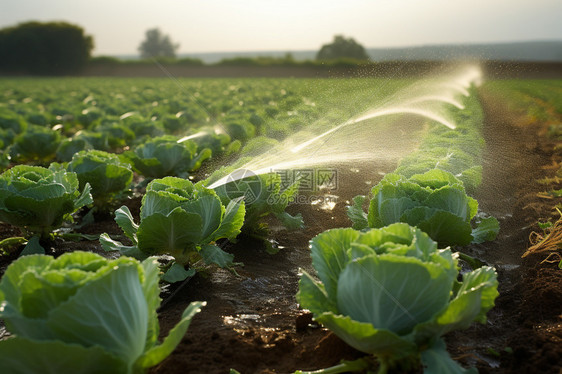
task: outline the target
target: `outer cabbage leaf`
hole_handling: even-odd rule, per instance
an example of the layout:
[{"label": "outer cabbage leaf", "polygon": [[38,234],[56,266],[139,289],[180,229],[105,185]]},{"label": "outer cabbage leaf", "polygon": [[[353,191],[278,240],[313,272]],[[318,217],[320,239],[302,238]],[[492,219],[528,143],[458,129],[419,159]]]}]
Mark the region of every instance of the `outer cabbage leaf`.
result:
[{"label": "outer cabbage leaf", "polygon": [[224,213],[221,224],[217,230],[212,234],[213,240],[225,238],[232,241],[238,236],[244,223],[245,211],[245,203],[240,199],[234,199],[229,202]]},{"label": "outer cabbage leaf", "polygon": [[495,239],[499,231],[499,224],[498,220],[494,217],[490,217],[482,219],[478,223],[477,227],[472,230],[473,243],[479,244],[488,241],[496,240]]},{"label": "outer cabbage leaf", "polygon": [[437,339],[429,348],[421,352],[421,360],[424,367],[424,374],[477,374],[478,370],[474,368],[466,369],[462,368],[459,364],[452,359],[446,349],[446,345],[443,339]]},{"label": "outer cabbage leaf", "polygon": [[151,255],[168,253],[178,257],[182,258],[184,250],[192,249],[202,238],[202,217],[193,213],[188,213],[178,207],[167,215],[156,213],[146,217],[141,221],[137,234],[139,250]]},{"label": "outer cabbage leaf", "polygon": [[118,374],[127,373],[128,368],[125,361],[98,346],[86,347],[74,344],[68,344],[58,340],[50,341],[39,341],[16,337],[0,342],[0,366],[4,372],[12,374],[58,374],[62,373],[85,374]]},{"label": "outer cabbage leaf", "polygon": [[[320,234],[311,241],[311,255],[320,280],[316,280],[304,272],[299,283],[297,298],[302,307],[310,309],[316,319],[356,349],[373,354],[379,359],[382,368],[414,368],[420,365],[420,357],[424,356],[423,363],[430,365],[426,372],[447,373],[446,368],[462,373],[462,368],[451,360],[446,351],[439,346],[440,336],[452,330],[466,328],[474,321],[485,322],[486,312],[492,307],[497,294],[496,272],[491,268],[485,267],[464,275],[463,283],[457,282],[458,270],[457,260],[448,248],[439,250],[436,243],[425,233],[404,223],[397,223],[384,228],[361,232],[350,229],[333,229]],[[440,357],[441,363],[436,362],[436,357]]]},{"label": "outer cabbage leaf", "polygon": [[334,333],[348,344],[353,347],[363,352],[374,354],[381,357],[392,357],[395,361],[400,360],[417,353],[417,348],[415,344],[407,338],[401,337],[389,330],[375,328],[372,324],[359,322],[354,320],[348,316],[338,315],[330,313],[324,313],[314,318],[319,322],[330,329]]},{"label": "outer cabbage leaf", "polygon": [[[212,243],[224,237],[233,240],[237,236],[244,222],[245,206],[241,199],[232,200],[225,208],[216,193],[199,184],[194,185],[190,181],[174,177],[153,180],[147,187],[147,191],[143,198],[140,214],[141,220],[137,226],[128,209],[123,207],[116,211],[116,221],[126,234],[133,242],[133,246],[126,246],[110,238],[105,234],[100,237],[104,250],[117,250],[141,259],[151,255],[170,255],[174,257],[175,262],[183,266],[192,265],[203,259],[207,264],[213,263],[223,267],[233,265],[232,255],[226,253]],[[182,274],[186,276],[190,273],[186,269],[182,272],[176,267],[173,274],[167,274],[164,279],[168,281],[172,279],[179,280],[178,276]]]},{"label": "outer cabbage leaf", "polygon": [[0,343],[0,365],[17,373],[43,373],[53,368],[63,372],[92,373],[140,373],[164,359],[177,345],[185,333],[191,319],[205,303],[195,302],[187,308],[180,322],[162,343],[158,343],[159,328],[156,310],[160,304],[159,291],[159,272],[155,258],[149,258],[141,264],[130,258],[122,257],[116,260],[108,260],[96,254],[78,251],[62,255],[58,258],[37,255],[20,258],[8,267],[0,283],[0,316],[6,323],[7,328],[14,336]]},{"label": "outer cabbage leaf", "polygon": [[476,239],[472,235],[471,221],[478,211],[478,202],[467,195],[461,182],[454,175],[442,170],[434,169],[422,174],[416,174],[408,178],[395,174],[388,174],[372,189],[368,217],[368,226],[373,227],[381,227],[396,222],[405,222],[419,227],[426,232],[443,247],[452,244],[465,245],[474,240],[481,240],[494,237],[490,232],[489,236],[484,230],[474,232],[480,236]]},{"label": "outer cabbage leaf", "polygon": [[81,189],[87,183],[91,185],[93,201],[99,209],[107,209],[112,201],[117,198],[126,191],[133,178],[133,174],[130,164],[122,162],[117,155],[97,150],[81,151],[74,155],[71,162],[67,165],[68,170],[76,173],[80,184]]},{"label": "outer cabbage leaf", "polygon": [[184,337],[193,317],[201,311],[201,307],[205,306],[207,302],[191,302],[183,313],[181,319],[170,331],[162,343],[153,347],[145,352],[136,362],[136,366],[142,369],[148,368],[156,365],[163,361],[166,357],[170,355],[180,342],[183,337]]},{"label": "outer cabbage leaf", "polygon": [[442,270],[438,264],[421,261],[415,258],[384,254],[379,256],[366,256],[348,264],[339,276],[337,298],[339,311],[356,321],[369,323],[377,328],[392,331],[404,336],[412,331],[416,325],[430,319],[447,305],[454,278]]},{"label": "outer cabbage leaf", "polygon": [[336,300],[338,280],[341,272],[349,261],[347,250],[351,247],[351,243],[355,241],[361,234],[354,229],[335,229],[326,231],[312,239],[310,243],[311,251],[312,263],[331,300]]},{"label": "outer cabbage leaf", "polygon": [[126,155],[132,162],[136,170],[144,176],[152,178],[161,178],[167,176],[178,176],[183,177],[187,176],[189,172],[197,170],[203,161],[211,156],[211,150],[206,148],[197,153],[197,144],[190,140],[179,142],[175,137],[166,135],[149,140],[135,149],[134,152],[127,152]]},{"label": "outer cabbage leaf", "polygon": [[353,224],[352,227],[357,230],[362,230],[368,228],[368,214],[364,211],[363,206],[366,200],[366,196],[358,195],[353,198],[353,205],[347,207],[347,214]]},{"label": "outer cabbage leaf", "polygon": [[87,183],[81,193],[78,187],[78,180],[75,173],[67,172],[62,169],[48,169],[40,167],[23,165],[17,165],[0,175],[0,220],[18,226],[27,228],[30,232],[39,233],[44,237],[53,230],[61,226],[64,220],[81,207],[92,202],[90,187]]}]

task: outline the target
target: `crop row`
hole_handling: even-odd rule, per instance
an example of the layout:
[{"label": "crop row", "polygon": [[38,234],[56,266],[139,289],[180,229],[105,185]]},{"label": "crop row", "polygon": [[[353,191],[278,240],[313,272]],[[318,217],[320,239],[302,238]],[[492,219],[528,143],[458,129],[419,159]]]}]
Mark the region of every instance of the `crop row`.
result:
[{"label": "crop row", "polygon": [[[16,165],[0,175],[0,220],[22,228],[27,236],[21,240],[6,239],[2,243],[7,248],[27,242],[21,258],[8,267],[0,283],[1,317],[14,336],[0,343],[0,364],[15,373],[40,372],[45,365],[55,371],[139,373],[163,360],[179,343],[193,316],[205,303],[192,303],[164,341],[158,344],[158,276],[169,282],[181,280],[208,266],[233,267],[233,256],[221,247],[219,239],[235,239],[241,231],[266,238],[268,229],[261,223],[264,216],[273,214],[290,230],[303,227],[301,215],[291,216],[284,210],[298,190],[298,181],[282,189],[279,175],[252,176],[234,194],[225,187],[209,190],[207,180],[194,183],[187,177],[212,156],[236,152],[243,142],[251,150],[279,139],[310,122],[341,120],[357,113],[321,112],[318,107],[331,105],[332,96],[319,106],[297,94],[287,96],[287,89],[276,90],[272,98],[244,86],[229,85],[222,91],[214,88],[210,99],[196,91],[188,95],[193,105],[181,104],[205,112],[182,118],[188,110],[148,88],[126,100],[138,110],[117,106],[118,96],[88,91],[77,110],[65,113],[51,109],[32,114],[22,92],[8,92],[20,98],[4,107],[1,125],[6,161],[13,163],[33,163],[47,166]],[[474,94],[465,100],[465,110],[450,110],[458,127],[453,131],[431,123],[418,151],[402,160],[396,172],[388,175],[371,191],[368,213],[362,210],[366,197],[356,197],[348,212],[355,228],[326,230],[311,241],[311,257],[319,279],[303,273],[297,299],[315,318],[357,349],[372,355],[329,372],[378,368],[379,372],[417,368],[421,362],[431,372],[463,372],[449,356],[441,336],[449,331],[467,327],[473,320],[484,322],[497,294],[496,274],[493,268],[484,266],[459,276],[458,256],[448,246],[494,239],[498,221],[478,215],[478,203],[466,193],[481,184],[482,112]],[[138,223],[125,205],[115,211],[115,220],[127,239],[120,242],[104,233],[99,239],[104,250],[118,250],[125,256],[113,261],[87,252],[74,252],[56,258],[31,254],[42,250],[40,245],[63,233],[58,229],[82,207],[94,204],[96,210],[110,209],[127,195],[134,171],[146,177]],[[255,180],[266,193],[249,202]],[[159,270],[154,256],[167,259]],[[41,98],[44,110],[52,96]],[[219,147],[201,140],[212,138]],[[49,144],[57,144],[47,152],[42,153]]]},{"label": "crop row", "polygon": [[450,358],[441,335],[453,330],[468,327],[472,321],[485,323],[487,311],[493,307],[498,285],[495,270],[487,266],[478,266],[462,275],[462,281],[458,283],[459,267],[457,260],[461,254],[451,252],[450,245],[465,245],[495,239],[499,226],[495,218],[478,215],[478,203],[466,191],[474,191],[482,181],[482,154],[484,143],[481,133],[482,111],[473,89],[473,94],[464,99],[464,109],[448,108],[456,126],[453,131],[438,123],[432,123],[422,140],[418,150],[403,158],[395,172],[386,175],[370,192],[367,213],[362,209],[368,198],[357,195],[347,212],[353,223],[353,229],[332,229],[319,234],[311,242],[313,264],[319,281],[305,273],[300,281],[298,299],[302,306],[311,310],[316,319],[353,347],[371,355],[354,362],[341,364],[336,372],[378,369],[379,374],[390,370],[403,372],[418,368],[421,363],[427,372],[461,373],[466,371]]}]

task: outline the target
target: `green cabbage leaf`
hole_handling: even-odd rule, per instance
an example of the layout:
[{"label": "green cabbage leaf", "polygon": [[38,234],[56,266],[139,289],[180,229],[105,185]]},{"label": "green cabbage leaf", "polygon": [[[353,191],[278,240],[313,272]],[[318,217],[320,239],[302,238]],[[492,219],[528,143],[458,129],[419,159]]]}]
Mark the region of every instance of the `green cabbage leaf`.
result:
[{"label": "green cabbage leaf", "polygon": [[72,220],[70,215],[85,205],[92,203],[91,190],[89,183],[84,184],[83,188],[79,190],[79,182],[75,173],[59,168],[45,168],[37,166],[18,165],[0,174],[0,221],[14,225],[45,238],[55,229],[60,228],[65,220]]},{"label": "green cabbage leaf", "polygon": [[159,270],[155,258],[149,258],[141,263],[125,256],[112,261],[92,253],[77,251],[61,255],[57,259],[42,255],[23,256],[8,267],[0,283],[0,315],[12,337],[0,342],[0,367],[10,373],[144,373],[150,367],[159,363],[173,351],[185,333],[193,317],[205,303],[193,301],[184,312],[181,319],[162,342],[158,342],[159,326],[156,311],[160,304],[158,281]]},{"label": "green cabbage leaf", "polygon": [[207,265],[215,264],[221,267],[233,266],[233,256],[227,253],[217,246],[215,242],[220,239],[234,240],[239,233],[244,222],[245,204],[241,199],[232,200],[225,207],[215,192],[206,188],[199,184],[194,184],[188,180],[175,177],[159,178],[149,183],[143,199],[140,214],[140,223],[136,224],[132,215],[125,205],[117,210],[115,220],[134,245],[128,246],[112,239],[106,234],[100,235],[100,241],[104,250],[118,250],[127,255],[142,259],[149,256],[160,255],[174,256],[175,263],[183,266],[196,264],[201,260]]},{"label": "green cabbage leaf", "polygon": [[[487,311],[491,309],[498,294],[495,269],[488,267],[483,267],[463,275],[461,282],[456,281],[459,273],[456,256],[448,249],[438,249],[437,244],[425,233],[404,223],[396,223],[385,227],[362,232],[350,228],[328,230],[315,237],[311,242],[311,256],[318,280],[304,271],[299,284],[297,299],[302,307],[311,310],[315,319],[329,329],[354,348],[374,356],[379,360],[381,368],[393,368],[397,370],[412,370],[423,364],[427,367],[425,372],[462,373],[464,369],[450,359],[445,349],[441,336],[452,330],[467,328],[474,320],[485,324]],[[449,371],[443,371],[435,367],[441,361],[450,367]]]}]

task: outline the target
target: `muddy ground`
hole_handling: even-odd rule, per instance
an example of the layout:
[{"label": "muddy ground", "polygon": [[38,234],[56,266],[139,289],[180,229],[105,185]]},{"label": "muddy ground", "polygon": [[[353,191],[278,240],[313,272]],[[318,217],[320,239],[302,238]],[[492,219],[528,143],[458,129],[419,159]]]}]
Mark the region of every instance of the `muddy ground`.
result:
[{"label": "muddy ground", "polygon": [[[189,302],[197,300],[207,300],[207,305],[194,319],[185,337],[171,356],[151,370],[151,374],[198,373],[227,373],[231,367],[243,373],[290,373],[297,369],[315,370],[337,364],[340,360],[357,358],[363,354],[349,347],[330,332],[314,323],[308,313],[299,309],[295,299],[300,268],[311,270],[308,242],[313,236],[329,228],[350,226],[345,214],[345,200],[359,193],[366,193],[382,174],[394,170],[396,162],[386,161],[358,171],[359,167],[341,169],[339,199],[332,211],[322,204],[290,206],[291,213],[302,212],[307,228],[297,232],[287,232],[271,221],[272,237],[281,250],[275,255],[268,254],[263,243],[247,238],[227,247],[243,265],[236,269],[238,275],[221,269],[205,274],[199,274],[186,283],[166,287],[162,294],[164,302],[160,315],[163,336],[174,325]],[[465,366],[476,366],[481,373],[562,373],[562,272],[555,263],[542,263],[547,254],[531,255],[522,260],[521,256],[529,246],[528,238],[538,219],[556,218],[553,206],[562,200],[541,198],[536,194],[546,188],[536,180],[554,174],[562,157],[562,152],[546,137],[543,126],[527,123],[521,118],[512,115],[492,93],[482,90],[481,95],[486,115],[484,134],[487,144],[484,166],[484,182],[476,197],[482,210],[497,217],[501,225],[500,237],[494,242],[470,246],[462,250],[496,267],[499,275],[500,293],[485,325],[474,325],[467,330],[448,334],[446,338],[451,355]],[[112,235],[119,235],[120,231],[110,218],[83,229],[85,233],[107,232]],[[55,243],[56,252],[79,249],[99,251],[98,242],[63,243]],[[19,234],[18,230],[0,223],[0,239]],[[126,202],[137,216],[140,201],[138,197]],[[14,257],[3,257],[0,263],[1,270]]]}]

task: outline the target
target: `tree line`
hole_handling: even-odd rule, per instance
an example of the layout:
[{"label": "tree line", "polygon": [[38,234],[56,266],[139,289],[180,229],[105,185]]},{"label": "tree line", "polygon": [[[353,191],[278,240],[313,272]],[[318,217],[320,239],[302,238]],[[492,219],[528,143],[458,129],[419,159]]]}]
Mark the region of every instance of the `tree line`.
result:
[{"label": "tree line", "polygon": [[[125,62],[109,57],[92,58],[91,54],[94,47],[93,37],[85,33],[84,29],[79,26],[64,22],[27,22],[0,30],[0,71],[19,74],[46,75],[67,75],[78,74],[89,64],[125,64],[148,63],[154,59],[164,60],[169,63],[189,66],[204,65],[201,60],[190,58],[177,59],[175,54],[180,45],[173,42],[170,36],[163,34],[158,27],[146,31],[145,38],[138,48],[140,55],[146,62]],[[295,61],[290,53],[280,58],[266,57],[225,59],[216,65],[263,66],[299,66],[316,65],[326,62],[335,66],[351,66],[361,64],[369,60],[365,48],[352,38],[346,38],[342,35],[336,35],[333,41],[322,46],[316,56],[316,61]]]}]

